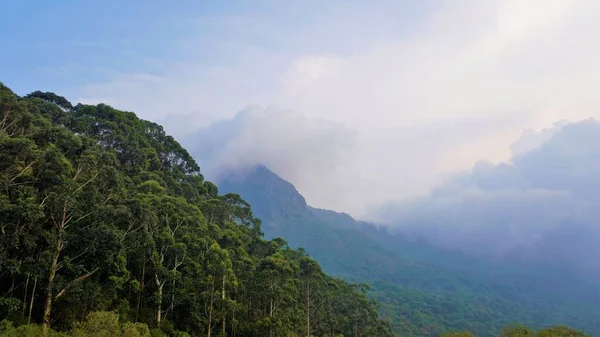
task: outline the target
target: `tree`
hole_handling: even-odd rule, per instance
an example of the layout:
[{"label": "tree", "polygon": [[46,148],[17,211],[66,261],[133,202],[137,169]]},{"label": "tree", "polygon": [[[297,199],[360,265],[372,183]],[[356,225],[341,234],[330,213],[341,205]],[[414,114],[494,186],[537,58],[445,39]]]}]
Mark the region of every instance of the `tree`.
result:
[{"label": "tree", "polygon": [[64,253],[66,246],[77,239],[78,226],[82,226],[85,221],[97,211],[97,202],[101,202],[94,193],[96,180],[99,174],[95,166],[96,157],[93,152],[83,155],[77,161],[73,162],[68,159],[54,147],[50,147],[43,155],[43,162],[40,171],[40,185],[43,195],[42,202],[46,216],[46,221],[52,230],[48,231],[49,249],[48,253],[49,261],[46,290],[46,299],[44,305],[43,323],[45,328],[50,327],[53,302],[62,297],[72,284],[84,281],[96,272],[99,267],[87,271],[84,266],[70,269],[82,269],[81,273],[56,294],[54,293],[55,279],[58,271],[66,266],[73,267],[73,262],[78,262],[89,250],[90,246],[79,246],[66,257]]},{"label": "tree", "polygon": [[441,337],[473,337],[473,335],[471,332],[467,331],[463,331],[461,332],[452,332],[446,333],[441,335]]},{"label": "tree", "polygon": [[322,278],[320,266],[312,259],[308,257],[304,257],[300,262],[300,276],[302,280],[303,286],[302,286],[304,298],[305,326],[305,336],[311,336],[312,332],[312,327],[315,323],[314,318],[316,318],[318,310],[320,309],[321,301],[320,295]]},{"label": "tree", "polygon": [[257,294],[260,300],[268,309],[269,324],[268,334],[270,337],[280,335],[284,333],[285,329],[288,329],[291,322],[285,320],[286,316],[279,314],[288,307],[294,304],[297,291],[297,287],[293,279],[297,267],[292,262],[287,260],[280,251],[261,260],[256,269],[254,280],[256,283]]},{"label": "tree", "polygon": [[26,96],[28,98],[38,98],[52,103],[59,107],[65,111],[73,110],[73,106],[66,98],[57,95],[53,93],[49,92],[34,91]]},{"label": "tree", "polygon": [[537,335],[539,337],[587,337],[588,335],[580,331],[564,326],[557,326],[540,330]]},{"label": "tree", "polygon": [[199,167],[186,150],[157,124],[139,119],[134,113],[118,110],[106,105],[73,105],[61,96],[37,91],[20,99],[0,83],[0,315],[14,322],[31,324],[15,328],[9,321],[0,324],[0,334],[56,334],[54,330],[77,336],[148,336],[152,325],[152,335],[184,336],[201,333],[210,336],[350,335],[357,331],[362,335],[390,336],[385,323],[378,318],[376,305],[366,298],[366,292],[323,274],[319,265],[302,250],[291,249],[283,239],[265,240],[261,231],[261,221],[255,218],[249,204],[236,194],[219,195],[217,185],[204,180]]},{"label": "tree", "polygon": [[526,326],[519,324],[513,324],[515,325],[511,325],[504,327],[500,333],[500,337],[516,337],[535,336],[536,334],[534,330]]}]

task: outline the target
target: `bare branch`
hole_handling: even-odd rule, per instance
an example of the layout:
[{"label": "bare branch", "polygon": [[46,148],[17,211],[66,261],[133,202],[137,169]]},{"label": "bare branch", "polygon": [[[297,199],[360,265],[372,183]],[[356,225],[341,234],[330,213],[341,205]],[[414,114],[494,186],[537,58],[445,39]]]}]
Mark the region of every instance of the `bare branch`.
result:
[{"label": "bare branch", "polygon": [[29,169],[32,167],[35,162],[35,161],[29,164],[24,168],[15,176],[8,182],[11,183],[22,175]]},{"label": "bare branch", "polygon": [[45,193],[46,195],[40,204],[40,207],[43,207],[44,206],[46,202],[49,197],[50,196],[46,193],[48,192]]},{"label": "bare branch", "polygon": [[57,300],[63,296],[69,288],[75,284],[83,281],[88,278],[92,275],[98,270],[99,270],[99,266],[93,270],[77,278],[70,283],[57,294],[54,298],[54,300]]},{"label": "bare branch", "polygon": [[[93,211],[86,214],[85,214],[74,221],[74,223],[76,223],[90,216],[97,211]],[[66,225],[72,220],[72,216],[70,215],[69,215],[67,220],[66,221],[63,226],[64,226],[65,229],[69,227],[69,226]]]},{"label": "bare branch", "polygon": [[[82,189],[94,180],[98,175],[98,173],[97,172],[94,176],[78,187],[71,195],[72,196],[79,192]],[[74,178],[74,182],[76,180],[78,175],[79,175],[81,169],[79,168]]]},{"label": "bare branch", "polygon": [[120,241],[121,245],[123,243],[128,235],[136,232],[142,228],[143,226],[143,224],[134,229],[132,229],[133,227],[137,222],[138,221],[134,220],[129,225],[127,229],[123,235]]}]

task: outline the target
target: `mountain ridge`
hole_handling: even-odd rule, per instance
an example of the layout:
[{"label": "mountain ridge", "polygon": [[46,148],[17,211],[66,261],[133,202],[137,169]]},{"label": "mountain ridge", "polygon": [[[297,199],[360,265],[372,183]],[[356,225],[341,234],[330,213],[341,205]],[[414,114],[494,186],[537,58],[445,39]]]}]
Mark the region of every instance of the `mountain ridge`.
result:
[{"label": "mountain ridge", "polygon": [[[531,278],[533,274],[524,268],[476,260],[448,250],[436,248],[421,240],[412,238],[371,223],[356,220],[346,213],[311,207],[292,184],[283,179],[262,164],[237,175],[235,180],[222,179],[216,183],[224,191],[236,191],[256,208],[258,216],[268,220],[263,228],[267,237],[283,237],[293,247],[301,247],[323,265],[325,271],[348,280],[367,283],[372,286],[371,295],[382,303],[382,313],[395,321],[394,329],[402,335],[429,336],[449,328],[454,330],[474,329],[478,336],[493,336],[503,325],[518,321],[537,327],[542,327],[552,323],[566,321],[575,326],[590,329],[588,323],[592,321],[592,312],[600,312],[597,307],[580,301],[589,293],[589,287],[582,287],[579,295],[570,293],[569,277],[562,283],[548,285],[543,289],[537,286],[544,278]],[[480,310],[490,306],[496,307],[495,311],[486,311],[488,327],[473,321]],[[587,323],[569,318],[573,314],[588,318]],[[434,309],[442,303],[454,308],[450,311]],[[425,318],[415,315],[412,310],[420,307]],[[520,277],[523,282],[537,282],[530,285],[515,283]],[[538,310],[541,304],[555,309]],[[562,314],[550,314],[553,310],[559,310]],[[285,200],[292,201],[288,210]],[[554,290],[561,291],[560,295],[552,294]],[[463,313],[457,316],[451,312],[456,311]],[[405,303],[403,298],[412,304]]]},{"label": "mountain ridge", "polygon": [[118,110],[104,104],[74,106],[61,96],[38,91],[20,98],[0,82],[0,271],[0,336],[310,336],[341,335],[394,336],[389,323],[381,319],[374,301],[367,298],[363,287],[326,275],[319,264],[302,250],[292,249],[281,240],[266,240],[261,233],[261,223],[248,203],[236,194],[219,192],[215,184],[204,179],[199,166],[186,150],[158,124],[138,118],[134,113]]},{"label": "mountain ridge", "polygon": [[[294,186],[263,166],[261,165],[245,171],[244,178],[240,179],[239,172],[229,176],[237,177],[232,180],[221,180],[218,184],[219,188],[225,192],[236,191],[252,204],[256,205],[255,212],[263,221],[263,229],[267,237],[284,237],[292,247],[312,247],[311,252],[333,275],[351,277],[349,270],[354,268],[363,269],[368,269],[368,264],[355,266],[350,263],[359,261],[362,254],[369,256],[374,254],[363,251],[353,252],[357,255],[343,262],[331,257],[338,252],[343,252],[348,242],[356,242],[363,238],[357,231],[338,231],[333,229],[322,219],[313,212],[313,208],[309,206]],[[375,241],[363,242],[365,249],[369,252],[377,251],[378,258],[385,260],[401,259],[382,247]],[[289,200],[289,204],[284,202]]]}]

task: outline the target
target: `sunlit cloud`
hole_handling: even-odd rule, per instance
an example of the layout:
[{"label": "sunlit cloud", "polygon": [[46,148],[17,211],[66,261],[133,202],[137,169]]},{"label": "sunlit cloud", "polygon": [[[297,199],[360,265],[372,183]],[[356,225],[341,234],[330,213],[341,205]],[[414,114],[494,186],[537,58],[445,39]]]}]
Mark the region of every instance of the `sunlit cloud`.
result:
[{"label": "sunlit cloud", "polygon": [[[509,159],[512,154],[511,145],[525,129],[541,129],[561,119],[573,120],[600,115],[600,98],[595,90],[600,86],[599,47],[600,26],[593,14],[600,10],[600,3],[594,1],[556,0],[522,1],[473,1],[426,1],[417,6],[414,2],[382,2],[378,6],[361,2],[331,3],[321,11],[306,10],[320,3],[303,4],[298,10],[306,16],[303,21],[292,15],[290,5],[266,6],[275,15],[259,19],[243,16],[202,21],[202,28],[223,28],[224,36],[188,40],[189,56],[185,62],[163,62],[155,74],[146,76],[124,74],[104,83],[91,83],[80,90],[80,97],[87,101],[104,100],[118,107],[138,112],[142,117],[164,122],[176,137],[187,139],[196,127],[203,130],[219,120],[230,120],[249,105],[262,106],[272,117],[258,119],[223,143],[242,144],[246,150],[223,152],[221,161],[245,162],[248,154],[265,160],[278,174],[294,183],[312,205],[344,211],[362,218],[370,218],[369,209],[381,204],[425,194],[439,183],[448,172],[468,168],[480,159],[499,161]],[[344,145],[329,147],[330,138],[306,137],[290,141],[290,134],[312,135],[319,123],[326,123],[355,136],[340,138]],[[343,149],[343,155],[321,155],[306,149]],[[296,154],[305,159],[299,164],[292,160]],[[206,61],[207,52],[216,55],[210,62]],[[246,42],[234,37],[244,32]],[[204,167],[216,167],[211,163],[199,163]],[[297,123],[299,114],[307,123]],[[285,149],[272,144],[285,144]]]}]

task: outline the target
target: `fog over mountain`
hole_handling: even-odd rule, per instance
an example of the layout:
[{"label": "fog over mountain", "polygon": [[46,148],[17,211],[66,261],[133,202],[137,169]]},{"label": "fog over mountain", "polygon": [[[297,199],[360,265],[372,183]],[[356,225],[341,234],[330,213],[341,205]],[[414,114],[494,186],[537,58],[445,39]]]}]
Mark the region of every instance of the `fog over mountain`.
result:
[{"label": "fog over mountain", "polygon": [[[459,155],[450,157],[454,152],[498,132],[499,129],[514,128],[522,121],[511,116],[501,117],[470,117],[436,121],[420,126],[399,126],[367,131],[343,123],[308,116],[299,112],[274,106],[266,108],[255,106],[244,109],[232,118],[219,120],[180,138],[198,160],[203,163],[203,173],[212,179],[219,180],[220,173],[247,168],[259,164],[264,165],[294,184],[315,206],[347,212],[358,218],[373,217],[369,210],[391,200],[397,201],[412,196],[426,193],[438,183],[448,168],[461,168],[473,160],[467,159],[474,154],[468,151],[466,160]],[[482,146],[489,144],[484,141]]]},{"label": "fog over mountain", "polygon": [[[479,159],[498,161],[511,158],[510,145],[524,129],[541,129],[560,119],[576,120],[599,115],[600,100],[596,88],[600,85],[599,46],[600,25],[596,17],[600,2],[591,0],[383,1],[374,6],[369,2],[347,1],[258,2],[240,9],[227,8],[217,13],[186,11],[182,8],[163,10],[155,26],[140,25],[140,36],[101,51],[117,60],[135,60],[135,67],[120,67],[96,77],[84,72],[81,84],[67,94],[74,101],[110,104],[141,113],[143,118],[160,122],[179,141],[201,129],[234,121],[246,131],[230,139],[221,139],[230,145],[228,162],[244,162],[252,153],[268,162],[269,167],[296,186],[314,206],[344,211],[363,219],[373,218],[369,209],[390,201],[400,201],[429,192],[447,172],[469,168]],[[125,58],[118,53],[150,40],[152,49],[161,52],[144,58]],[[240,110],[267,111],[268,116],[247,118],[242,123],[236,115]],[[201,160],[203,170],[210,176],[212,164]],[[151,28],[161,31],[149,38],[143,35]],[[46,51],[33,50],[24,55],[44,55]],[[48,44],[55,50],[67,50],[66,46]],[[94,61],[78,51],[81,61]],[[190,150],[201,142],[185,142]],[[74,72],[73,67],[65,67],[64,73]],[[180,34],[166,33],[176,28]],[[94,69],[95,63],[84,67]]]},{"label": "fog over mountain", "polygon": [[[559,123],[553,128],[536,133],[528,132],[513,146],[515,153],[510,162],[495,164],[480,161],[470,171],[457,174],[433,190],[428,196],[403,203],[392,203],[380,209],[379,216],[380,221],[408,234],[429,240],[436,245],[494,258],[515,258],[571,265],[586,271],[598,273],[597,257],[600,252],[597,243],[600,238],[600,160],[600,123],[592,119],[570,124]],[[529,151],[522,151],[526,142],[530,146]],[[534,147],[536,136],[539,143]]]},{"label": "fog over mountain", "polygon": [[[412,236],[424,239],[436,245],[490,258],[505,258],[533,261],[551,261],[556,264],[574,266],[588,272],[600,273],[595,261],[598,251],[596,244],[600,238],[600,149],[600,123],[592,118],[578,122],[559,121],[552,127],[538,131],[526,130],[511,147],[513,153],[510,161],[495,163],[481,160],[470,169],[453,174],[436,185],[424,196],[398,201],[392,191],[380,188],[376,181],[386,182],[391,186],[397,186],[402,177],[410,177],[410,160],[401,170],[396,167],[371,167],[372,180],[360,175],[366,167],[357,164],[361,138],[359,134],[341,124],[308,118],[296,112],[273,107],[267,108],[253,107],[240,112],[235,118],[215,123],[193,134],[184,141],[204,165],[204,173],[218,181],[221,174],[263,164],[293,182],[313,205],[313,195],[321,195],[320,202],[338,196],[340,208],[357,202],[355,191],[362,188],[366,213],[371,219]],[[470,133],[466,127],[441,128],[431,134],[431,149],[442,148],[446,136],[456,139],[460,133]],[[369,155],[385,156],[376,147]],[[397,190],[398,195],[411,195],[405,191]],[[341,209],[352,214],[356,209]],[[407,140],[415,133],[406,132]],[[386,169],[397,169],[395,175]],[[319,185],[320,181],[327,181],[326,186]],[[398,151],[402,151],[403,145],[397,145]]]},{"label": "fog over mountain", "polygon": [[203,174],[218,181],[222,173],[228,174],[234,171],[242,170],[259,165],[265,165],[277,172],[283,172],[287,178],[304,187],[320,189],[314,178],[320,176],[318,181],[325,180],[334,181],[341,184],[346,182],[337,178],[342,164],[348,161],[357,141],[357,133],[341,124],[317,119],[310,119],[297,112],[274,107],[265,108],[259,107],[250,107],[240,112],[232,119],[218,121],[182,139],[183,143],[189,146],[193,155],[203,163]]},{"label": "fog over mountain", "polygon": [[[0,336],[8,318],[11,323],[37,322],[66,332],[95,310],[115,310],[115,336],[128,319],[147,324],[152,333],[252,336],[387,336],[366,328],[381,314],[400,336],[442,336],[445,332],[467,330],[480,337],[497,336],[505,325],[519,322],[536,329],[561,324],[600,336],[600,65],[600,0],[459,0],[143,1],[4,1],[0,27],[6,52],[0,54],[0,303]],[[336,278],[369,284],[370,290],[325,277],[319,269]],[[367,304],[367,297],[377,300],[379,309]]]}]

